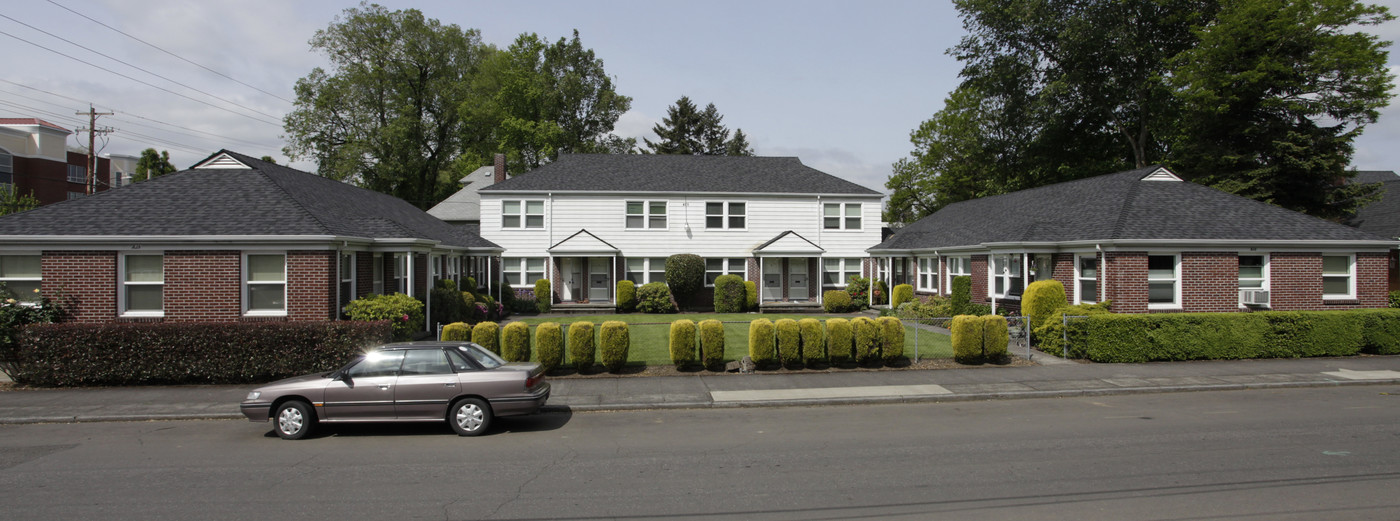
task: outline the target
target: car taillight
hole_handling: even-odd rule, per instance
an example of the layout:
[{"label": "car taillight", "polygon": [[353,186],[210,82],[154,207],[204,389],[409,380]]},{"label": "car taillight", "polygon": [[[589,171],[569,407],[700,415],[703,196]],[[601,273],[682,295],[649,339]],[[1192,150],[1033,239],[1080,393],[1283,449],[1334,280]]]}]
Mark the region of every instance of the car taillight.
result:
[{"label": "car taillight", "polygon": [[536,386],[540,382],[544,379],[543,373],[527,377],[525,384],[525,388],[528,390]]}]

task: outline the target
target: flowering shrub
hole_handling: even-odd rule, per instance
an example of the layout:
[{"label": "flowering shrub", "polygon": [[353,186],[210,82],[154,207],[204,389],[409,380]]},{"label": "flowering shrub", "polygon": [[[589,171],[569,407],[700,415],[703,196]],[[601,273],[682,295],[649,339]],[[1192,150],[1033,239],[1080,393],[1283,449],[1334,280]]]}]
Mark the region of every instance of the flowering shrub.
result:
[{"label": "flowering shrub", "polygon": [[870,294],[871,284],[869,279],[854,275],[849,278],[846,291],[851,296],[851,304],[852,310],[857,311],[867,309],[870,303]]},{"label": "flowering shrub", "polygon": [[392,295],[370,295],[355,300],[346,305],[344,311],[351,320],[362,321],[391,321],[393,325],[393,335],[396,340],[406,340],[416,333],[424,330],[424,303],[403,293],[396,293]]},{"label": "flowering shrub", "polygon": [[[64,309],[46,296],[40,296],[36,302],[28,303],[19,301],[12,292],[0,284],[0,297],[5,298],[0,303],[0,369],[13,378],[14,374],[12,363],[15,359],[17,345],[22,328],[30,324],[49,323],[57,322],[63,317]],[[39,290],[35,289],[34,294],[40,294]]]}]

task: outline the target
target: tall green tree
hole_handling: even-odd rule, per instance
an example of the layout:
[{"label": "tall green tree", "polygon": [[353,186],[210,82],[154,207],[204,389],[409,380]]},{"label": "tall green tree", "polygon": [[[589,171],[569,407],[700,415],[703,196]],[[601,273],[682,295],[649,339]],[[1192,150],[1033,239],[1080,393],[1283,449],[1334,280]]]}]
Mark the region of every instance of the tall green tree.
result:
[{"label": "tall green tree", "polygon": [[138,182],[178,171],[170,160],[168,151],[157,152],[154,148],[147,148],[141,152],[132,175],[131,182]]},{"label": "tall green tree", "polygon": [[0,185],[0,215],[6,215],[26,211],[40,206],[40,201],[33,195],[32,191],[26,194],[21,194],[18,189],[12,184]]},{"label": "tall green tree", "polygon": [[661,123],[654,125],[653,132],[659,137],[656,142],[643,138],[649,153],[688,155],[727,155],[752,156],[753,151],[741,129],[737,130],[731,139],[729,129],[722,124],[723,116],[711,102],[701,111],[687,96],[683,96],[673,105],[668,107],[667,114]]}]

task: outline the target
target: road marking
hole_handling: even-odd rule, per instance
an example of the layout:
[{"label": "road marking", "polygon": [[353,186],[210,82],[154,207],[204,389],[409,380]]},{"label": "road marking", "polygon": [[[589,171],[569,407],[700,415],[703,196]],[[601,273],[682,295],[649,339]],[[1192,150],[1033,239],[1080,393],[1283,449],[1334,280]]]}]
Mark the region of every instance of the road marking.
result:
[{"label": "road marking", "polygon": [[1324,372],[1321,374],[1353,380],[1377,380],[1400,379],[1400,371],[1390,370],[1356,371],[1345,369],[1339,369],[1338,371],[1332,372]]},{"label": "road marking", "polygon": [[1239,412],[1237,411],[1208,411],[1203,414],[1236,414]]},{"label": "road marking", "polygon": [[713,391],[709,394],[714,402],[767,401],[854,398],[900,397],[948,395],[953,393],[941,385],[924,385],[848,387],[830,388],[753,390],[739,391]]}]

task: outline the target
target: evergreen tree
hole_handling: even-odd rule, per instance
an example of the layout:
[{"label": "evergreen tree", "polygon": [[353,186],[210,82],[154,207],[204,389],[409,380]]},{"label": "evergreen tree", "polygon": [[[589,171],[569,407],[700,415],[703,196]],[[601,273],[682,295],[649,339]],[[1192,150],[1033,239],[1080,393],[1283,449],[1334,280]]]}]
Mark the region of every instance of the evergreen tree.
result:
[{"label": "evergreen tree", "polygon": [[168,151],[157,152],[153,147],[143,150],[137,162],[131,179],[133,183],[149,179],[177,171],[176,167],[170,162]]},{"label": "evergreen tree", "polygon": [[753,151],[746,138],[740,130],[730,139],[730,132],[722,123],[723,117],[713,103],[708,103],[703,111],[697,110],[696,105],[686,96],[682,96],[675,105],[668,107],[667,115],[660,124],[654,125],[653,131],[660,139],[656,142],[643,138],[649,153],[660,154],[701,155],[753,155]]}]

